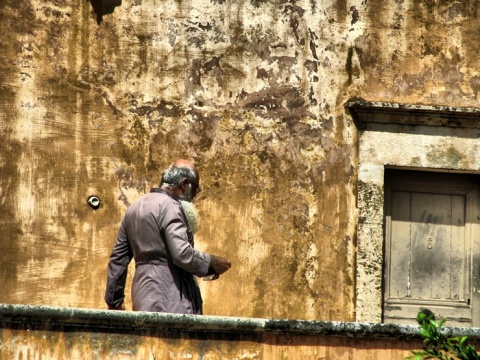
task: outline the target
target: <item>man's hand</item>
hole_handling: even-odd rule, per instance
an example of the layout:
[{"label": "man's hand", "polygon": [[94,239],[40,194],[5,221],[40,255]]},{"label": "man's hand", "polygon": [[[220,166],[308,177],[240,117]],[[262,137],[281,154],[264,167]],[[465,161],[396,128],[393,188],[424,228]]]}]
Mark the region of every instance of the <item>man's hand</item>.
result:
[{"label": "man's hand", "polygon": [[221,274],[222,274],[228,270],[231,266],[231,262],[227,259],[219,256],[211,255],[210,268],[212,268],[216,273]]},{"label": "man's hand", "polygon": [[109,306],[108,305],[108,310],[115,310],[124,311],[125,309],[125,305],[123,301],[122,302],[119,306],[114,308]]}]

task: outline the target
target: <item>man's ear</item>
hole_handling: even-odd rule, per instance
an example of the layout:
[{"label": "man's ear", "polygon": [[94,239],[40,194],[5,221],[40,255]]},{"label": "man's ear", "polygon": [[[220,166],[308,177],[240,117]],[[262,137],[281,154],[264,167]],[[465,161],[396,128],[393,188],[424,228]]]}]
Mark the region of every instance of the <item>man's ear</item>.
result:
[{"label": "man's ear", "polygon": [[186,187],[188,184],[188,180],[187,178],[183,178],[180,183],[180,184],[182,187]]}]

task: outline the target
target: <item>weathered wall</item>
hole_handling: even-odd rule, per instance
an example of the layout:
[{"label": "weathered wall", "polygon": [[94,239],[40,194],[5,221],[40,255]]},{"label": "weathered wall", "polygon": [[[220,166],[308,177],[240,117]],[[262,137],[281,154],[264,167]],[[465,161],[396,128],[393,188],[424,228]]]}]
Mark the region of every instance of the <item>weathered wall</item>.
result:
[{"label": "weathered wall", "polygon": [[[0,302],[102,308],[105,267],[121,217],[127,205],[157,183],[162,169],[178,156],[195,160],[201,172],[203,191],[197,202],[204,221],[196,240],[198,248],[231,258],[234,268],[217,282],[202,284],[207,314],[337,320],[354,319],[355,200],[357,131],[342,104],[357,95],[372,100],[476,106],[480,80],[476,58],[479,41],[476,2],[424,1],[200,1],[126,0],[98,25],[89,1],[2,0],[0,7],[2,34],[0,41],[0,284]],[[90,210],[85,201],[94,193],[104,202],[98,211]]]},{"label": "weathered wall", "polygon": [[116,360],[137,359],[170,359],[174,360],[187,359],[197,360],[238,359],[272,360],[285,359],[323,359],[328,360],[349,359],[364,360],[402,359],[413,354],[410,350],[422,348],[420,342],[402,341],[395,339],[353,339],[345,337],[305,336],[292,337],[269,335],[260,337],[242,336],[227,336],[216,333],[203,336],[199,339],[182,333],[168,338],[153,336],[126,336],[122,334],[38,331],[25,331],[0,329],[0,359],[19,359],[30,358],[53,359],[66,358],[74,360],[89,359]]},{"label": "weathered wall", "polygon": [[[92,307],[101,308],[106,264],[125,206],[158,182],[160,171],[178,156],[193,159],[201,170],[203,191],[197,202],[205,223],[196,241],[201,249],[230,257],[235,267],[219,281],[204,286],[207,314],[332,319],[351,319],[353,311],[353,271],[352,262],[354,226],[353,191],[353,141],[347,137],[349,123],[343,117],[342,100],[337,105],[337,90],[342,85],[345,59],[337,60],[338,34],[348,33],[348,13],[326,5],[326,9],[291,3],[175,1],[126,1],[98,26],[89,2],[6,1],[2,4],[0,17],[4,25],[0,60],[2,92],[2,138],[1,284],[5,283],[0,302]],[[91,210],[85,202],[90,194],[97,194],[104,203],[98,211]],[[320,61],[332,62],[333,71],[320,66]],[[329,20],[337,23],[333,29],[326,29]]]}]

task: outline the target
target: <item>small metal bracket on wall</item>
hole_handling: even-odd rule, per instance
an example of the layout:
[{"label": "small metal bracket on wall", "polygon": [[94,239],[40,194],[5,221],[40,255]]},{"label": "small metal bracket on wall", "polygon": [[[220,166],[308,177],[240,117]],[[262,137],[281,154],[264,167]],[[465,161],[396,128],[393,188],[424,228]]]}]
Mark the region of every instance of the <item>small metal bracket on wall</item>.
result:
[{"label": "small metal bracket on wall", "polygon": [[88,197],[87,203],[92,209],[96,210],[100,207],[101,203],[101,202],[100,198],[94,195]]}]

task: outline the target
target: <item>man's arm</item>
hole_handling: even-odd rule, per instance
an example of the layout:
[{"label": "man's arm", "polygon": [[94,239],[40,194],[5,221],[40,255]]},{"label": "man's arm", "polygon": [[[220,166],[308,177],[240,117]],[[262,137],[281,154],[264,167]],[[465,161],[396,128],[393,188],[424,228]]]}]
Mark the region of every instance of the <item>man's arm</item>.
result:
[{"label": "man's arm", "polygon": [[133,252],[128,242],[124,220],[118,233],[117,239],[112,251],[107,270],[107,283],[105,295],[105,300],[110,310],[125,310],[124,299],[125,295],[124,292],[128,269],[128,266],[133,257]]},{"label": "man's arm", "polygon": [[164,218],[165,224],[165,241],[174,264],[200,277],[215,273],[221,274],[228,270],[231,265],[230,261],[222,257],[208,254],[197,250],[189,243],[187,231],[188,227],[183,214],[178,206],[174,206],[166,210]]},{"label": "man's arm", "polygon": [[198,276],[206,276],[210,262],[210,255],[200,251],[196,250],[188,240],[188,227],[179,206],[174,205],[165,212],[164,221],[164,231],[165,243],[172,258],[174,264],[184,269],[185,270]]}]

